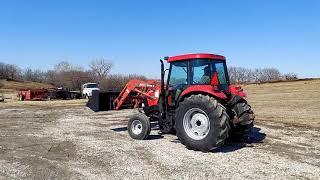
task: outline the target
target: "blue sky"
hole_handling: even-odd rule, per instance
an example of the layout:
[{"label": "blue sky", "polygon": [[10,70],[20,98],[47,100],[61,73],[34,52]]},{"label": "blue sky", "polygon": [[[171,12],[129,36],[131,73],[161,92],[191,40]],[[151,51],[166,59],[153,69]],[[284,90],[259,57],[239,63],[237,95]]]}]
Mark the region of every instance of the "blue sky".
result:
[{"label": "blue sky", "polygon": [[316,0],[297,1],[293,0],[217,1],[211,0],[205,1],[171,0],[151,1],[144,0],[128,1],[116,0],[112,1],[104,0],[89,0],[85,1],[77,0],[2,0],[0,4],[0,62],[11,63],[24,67],[49,69],[59,62],[64,60],[87,67],[91,59],[103,57],[112,61],[114,65],[112,73],[132,73],[141,74],[151,77],[159,77],[160,64],[159,59],[163,57],[196,52],[207,52],[220,54],[226,56],[229,65],[253,68],[275,67],[284,72],[296,72],[301,77],[320,77],[320,1]]}]

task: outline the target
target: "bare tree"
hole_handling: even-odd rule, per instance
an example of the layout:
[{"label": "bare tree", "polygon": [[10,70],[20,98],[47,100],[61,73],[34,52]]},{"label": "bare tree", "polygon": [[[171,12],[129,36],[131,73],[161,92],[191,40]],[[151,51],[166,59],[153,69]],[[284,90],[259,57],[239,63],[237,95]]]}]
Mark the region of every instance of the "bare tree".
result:
[{"label": "bare tree", "polygon": [[98,82],[100,82],[105,78],[106,78],[108,74],[109,74],[112,67],[112,63],[109,61],[103,58],[99,58],[101,59],[96,59],[91,61],[89,66],[91,70],[91,71],[95,77],[96,77]]},{"label": "bare tree", "polygon": [[229,67],[228,68],[228,73],[230,81],[232,84],[235,84],[237,80],[237,77],[236,68],[231,66]]},{"label": "bare tree", "polygon": [[61,62],[54,66],[54,70],[57,72],[62,72],[77,71],[84,71],[84,68],[78,65],[72,64],[67,61],[61,61]]},{"label": "bare tree", "polygon": [[84,68],[78,65],[75,65],[70,63],[66,61],[62,61],[56,65],[55,66],[53,71],[47,71],[46,76],[46,82],[53,85],[58,87],[62,87],[74,90],[78,90],[81,88],[81,84],[88,82],[93,81],[94,77],[93,79],[91,72],[89,71],[84,70]]},{"label": "bare tree", "polygon": [[261,76],[260,78],[262,82],[276,81],[281,79],[281,74],[279,70],[275,68],[265,68],[260,70],[260,76]]},{"label": "bare tree", "polygon": [[0,63],[0,79],[6,79],[17,80],[21,80],[22,76],[21,74],[21,70],[18,66],[11,64]]},{"label": "bare tree", "polygon": [[122,75],[116,74],[114,75],[109,75],[107,78],[103,79],[99,85],[102,90],[111,91],[109,90],[117,91],[121,91],[127,83],[129,81],[132,79],[147,80],[147,79],[145,76],[133,74],[127,75]]},{"label": "bare tree", "polygon": [[251,70],[251,69],[240,67],[230,67],[228,70],[231,83],[236,84],[242,83],[261,82],[267,82],[281,80],[282,76],[279,70],[275,68],[268,68]]},{"label": "bare tree", "polygon": [[61,61],[61,62],[55,65],[54,67],[54,71],[59,72],[66,72],[72,70],[71,64],[69,62],[65,61]]},{"label": "bare tree", "polygon": [[297,80],[298,79],[298,75],[295,73],[288,73],[283,75],[285,81],[286,80]]},{"label": "bare tree", "polygon": [[40,82],[42,83],[47,81],[47,72],[42,71],[38,69],[34,70],[30,69],[32,68],[28,68],[23,71],[23,80],[28,81]]},{"label": "bare tree", "polygon": [[246,68],[240,67],[230,67],[228,68],[229,78],[232,84],[246,83],[253,82],[254,80],[254,72],[251,70]]},{"label": "bare tree", "polygon": [[55,85],[57,82],[57,75],[56,77],[57,73],[53,70],[48,70],[45,75],[46,75],[46,83],[53,85]]}]

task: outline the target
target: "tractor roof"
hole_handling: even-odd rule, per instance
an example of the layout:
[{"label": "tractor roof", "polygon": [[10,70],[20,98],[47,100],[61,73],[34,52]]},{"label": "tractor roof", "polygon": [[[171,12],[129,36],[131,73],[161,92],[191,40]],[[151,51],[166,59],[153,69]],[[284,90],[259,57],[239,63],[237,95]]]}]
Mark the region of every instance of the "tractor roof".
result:
[{"label": "tractor roof", "polygon": [[195,54],[189,54],[174,56],[168,58],[167,62],[171,62],[183,60],[196,59],[208,59],[221,60],[225,60],[225,57],[220,55],[204,53],[199,53]]}]

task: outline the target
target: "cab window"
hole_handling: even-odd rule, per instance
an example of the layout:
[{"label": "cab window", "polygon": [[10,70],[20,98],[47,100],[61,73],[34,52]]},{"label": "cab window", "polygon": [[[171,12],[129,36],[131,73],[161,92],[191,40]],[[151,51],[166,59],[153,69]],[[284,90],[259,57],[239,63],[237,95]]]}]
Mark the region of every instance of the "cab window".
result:
[{"label": "cab window", "polygon": [[216,72],[218,74],[219,84],[223,84],[224,85],[228,84],[226,72],[226,69],[225,62],[213,62],[212,65],[212,69],[214,74]]},{"label": "cab window", "polygon": [[171,64],[171,71],[169,83],[170,86],[176,87],[180,85],[184,85],[188,84],[188,71],[187,66],[188,68],[188,63],[186,62],[175,62]]},{"label": "cab window", "polygon": [[191,61],[191,74],[192,84],[210,84],[210,70],[209,61],[205,59],[196,59]]}]

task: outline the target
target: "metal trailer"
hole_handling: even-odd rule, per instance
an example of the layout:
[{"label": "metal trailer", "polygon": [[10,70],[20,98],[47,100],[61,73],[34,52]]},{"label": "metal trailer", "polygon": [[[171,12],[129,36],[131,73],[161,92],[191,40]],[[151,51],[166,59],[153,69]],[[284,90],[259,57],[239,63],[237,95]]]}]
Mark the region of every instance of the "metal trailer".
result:
[{"label": "metal trailer", "polygon": [[24,101],[37,100],[46,100],[48,95],[48,90],[46,89],[20,89],[17,96],[20,101]]},{"label": "metal trailer", "polygon": [[82,97],[80,91],[71,91],[67,89],[61,88],[50,88],[52,89],[48,89],[48,93],[47,100],[52,100],[56,99],[60,100],[77,99],[81,99]]}]

